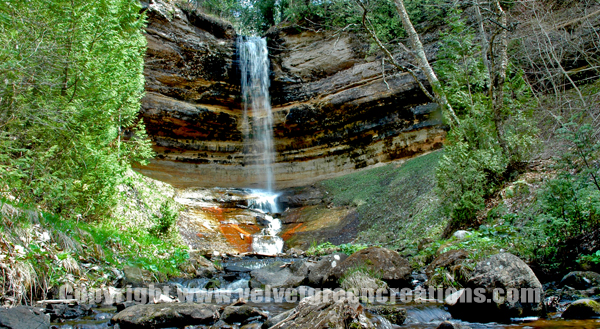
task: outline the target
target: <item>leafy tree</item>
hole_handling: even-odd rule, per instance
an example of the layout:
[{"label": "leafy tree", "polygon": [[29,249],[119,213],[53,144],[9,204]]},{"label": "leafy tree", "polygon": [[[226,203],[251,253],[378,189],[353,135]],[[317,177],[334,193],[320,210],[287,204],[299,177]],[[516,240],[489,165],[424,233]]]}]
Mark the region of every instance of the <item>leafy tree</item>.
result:
[{"label": "leafy tree", "polygon": [[132,162],[143,161],[152,155],[150,145],[145,136],[144,127],[136,121],[144,86],[143,63],[146,42],[142,32],[144,21],[138,2],[126,0],[70,1],[64,0],[10,0],[0,3],[0,153],[0,188],[3,193],[24,202],[36,203],[50,211],[64,215],[97,218],[109,215],[118,199],[117,185]]},{"label": "leafy tree", "polygon": [[[442,46],[435,66],[450,102],[455,108],[461,120],[461,125],[452,129],[448,134],[444,157],[440,162],[437,172],[438,186],[446,211],[452,220],[448,230],[473,225],[477,212],[484,208],[485,198],[493,193],[510,172],[510,164],[521,162],[535,141],[534,135],[536,130],[527,120],[531,113],[530,90],[517,69],[510,68],[501,88],[505,89],[501,110],[506,116],[503,126],[504,146],[498,139],[496,113],[491,104],[494,101],[489,92],[491,77],[483,57],[479,56],[482,48],[475,41],[474,32],[469,30],[457,11],[450,21],[451,30],[442,35]],[[505,153],[505,148],[511,151]]]}]

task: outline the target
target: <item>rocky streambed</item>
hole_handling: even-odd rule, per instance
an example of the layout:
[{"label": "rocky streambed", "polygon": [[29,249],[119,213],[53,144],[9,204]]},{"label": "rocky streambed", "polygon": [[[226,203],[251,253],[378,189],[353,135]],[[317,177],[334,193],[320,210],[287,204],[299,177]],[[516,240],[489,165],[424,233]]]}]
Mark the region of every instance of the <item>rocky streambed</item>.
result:
[{"label": "rocky streambed", "polygon": [[[118,300],[117,295],[127,296],[127,291],[142,291],[150,286],[141,283],[129,281],[126,286],[108,289],[98,304],[79,303],[75,300],[47,301],[34,307],[21,307],[0,310],[0,327],[15,328],[220,328],[476,328],[600,328],[600,307],[598,303],[600,288],[600,275],[594,272],[571,272],[558,282],[541,283],[531,269],[520,258],[508,253],[501,253],[479,261],[465,278],[455,278],[465,289],[446,295],[430,285],[434,283],[432,273],[440,273],[440,269],[461,266],[462,253],[455,251],[442,254],[425,269],[412,269],[409,262],[393,251],[377,247],[372,247],[355,252],[350,256],[340,253],[308,257],[301,251],[292,249],[278,257],[251,256],[239,257],[219,256],[221,266],[214,268],[207,262],[205,271],[196,278],[175,280],[165,283],[153,285],[154,293],[131,293],[132,301]],[[539,299],[526,300],[498,299],[493,290],[517,291],[534,288],[540,292]],[[354,287],[347,286],[354,274],[362,271],[383,285],[373,287],[367,277],[354,282]],[[381,288],[381,294],[370,295],[352,288]],[[478,296],[486,299],[484,303],[469,298]],[[479,291],[470,297],[464,297],[467,291]]]}]

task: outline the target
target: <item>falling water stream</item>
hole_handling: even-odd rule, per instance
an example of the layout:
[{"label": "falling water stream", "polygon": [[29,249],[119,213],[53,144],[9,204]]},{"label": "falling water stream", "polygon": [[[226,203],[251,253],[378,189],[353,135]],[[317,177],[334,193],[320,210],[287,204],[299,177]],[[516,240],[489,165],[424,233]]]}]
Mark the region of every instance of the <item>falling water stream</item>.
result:
[{"label": "falling water stream", "polygon": [[261,190],[251,190],[251,196],[249,200],[249,207],[262,212],[266,227],[260,233],[253,236],[252,248],[254,252],[265,254],[276,254],[282,251],[283,245],[283,240],[277,236],[281,228],[281,221],[272,215],[278,212],[276,201],[277,195],[273,190],[274,181],[273,176],[273,165],[275,154],[273,139],[273,117],[271,109],[269,90],[270,83],[269,76],[269,62],[267,45],[265,38],[241,36],[238,40],[239,65],[241,76],[241,86],[243,106],[243,117],[242,128],[244,135],[244,146],[245,162],[252,178],[257,176]]}]

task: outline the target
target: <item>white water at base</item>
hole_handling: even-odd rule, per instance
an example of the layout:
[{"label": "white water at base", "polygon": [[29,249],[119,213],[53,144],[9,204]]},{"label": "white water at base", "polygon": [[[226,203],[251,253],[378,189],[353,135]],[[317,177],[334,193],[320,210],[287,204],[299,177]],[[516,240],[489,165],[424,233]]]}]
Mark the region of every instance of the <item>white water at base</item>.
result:
[{"label": "white water at base", "polygon": [[256,210],[261,213],[260,217],[266,225],[259,234],[253,235],[252,250],[256,253],[270,255],[275,255],[282,252],[284,243],[283,239],[277,235],[280,233],[282,225],[280,220],[272,215],[278,212],[276,200],[279,194],[260,190],[252,190],[248,200],[249,208]]}]

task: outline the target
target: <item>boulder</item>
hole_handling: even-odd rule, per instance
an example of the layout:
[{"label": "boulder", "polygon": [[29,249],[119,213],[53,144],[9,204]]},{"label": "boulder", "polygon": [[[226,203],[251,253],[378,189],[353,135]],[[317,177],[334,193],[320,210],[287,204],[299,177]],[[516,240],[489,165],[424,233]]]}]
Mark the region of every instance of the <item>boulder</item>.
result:
[{"label": "boulder", "polygon": [[120,329],[135,328],[151,328],[174,327],[181,327],[189,325],[211,324],[220,318],[219,307],[215,305],[190,303],[172,303],[168,304],[141,304],[132,306],[127,308],[113,316],[112,322],[120,325]]},{"label": "boulder", "polygon": [[308,285],[315,287],[322,287],[327,279],[330,272],[348,257],[348,255],[341,253],[335,253],[337,254],[328,255],[323,257],[313,266],[312,266],[308,275]]},{"label": "boulder", "polygon": [[[542,285],[533,272],[523,261],[516,256],[509,253],[499,253],[479,262],[467,283],[467,288],[460,291],[452,296],[446,297],[446,303],[453,318],[478,322],[507,321],[511,318],[544,315],[544,293]],[[502,289],[497,291],[496,297],[493,293],[497,289]]]},{"label": "boulder", "polygon": [[381,275],[381,279],[386,282],[392,287],[407,286],[412,269],[407,260],[400,256],[397,252],[379,247],[370,247],[356,252],[331,270],[328,280],[334,280],[338,281],[351,270],[357,268],[365,268],[370,271]]},{"label": "boulder", "polygon": [[425,272],[430,279],[434,273],[436,269],[441,267],[448,268],[459,264],[468,257],[469,254],[464,250],[450,250],[440,255],[436,258],[426,267]]},{"label": "boulder", "polygon": [[400,325],[404,323],[407,317],[407,313],[406,309],[393,305],[373,305],[375,306],[370,306],[366,308],[367,311],[373,314],[379,315],[383,317],[388,320],[391,324]]},{"label": "boulder", "polygon": [[81,317],[92,314],[91,305],[71,305],[62,303],[60,304],[48,304],[46,307],[45,313],[50,315],[51,321],[55,321],[57,319],[72,319]]},{"label": "boulder", "polygon": [[563,311],[562,317],[566,319],[584,319],[595,318],[600,317],[600,303],[590,299],[580,299],[570,304],[564,312]]},{"label": "boulder", "polygon": [[123,267],[123,272],[124,276],[123,285],[131,285],[135,287],[141,286],[145,283],[150,282],[152,277],[151,273],[149,271],[136,266],[131,266],[127,265]]},{"label": "boulder", "polygon": [[308,271],[307,266],[304,265],[304,261],[296,261],[291,264],[287,264],[281,261],[277,261],[265,267],[254,270],[250,273],[251,277],[250,284],[250,288],[263,288],[268,285],[274,288],[293,288],[302,285],[307,279]]},{"label": "boulder", "polygon": [[21,329],[42,328],[46,329],[50,327],[50,315],[44,314],[43,310],[40,308],[25,306],[19,306],[11,308],[6,308],[0,307],[0,328],[13,329]]},{"label": "boulder", "polygon": [[560,283],[561,286],[568,286],[578,290],[585,290],[594,287],[600,286],[600,274],[595,272],[589,271],[574,271],[569,273],[563,277]]},{"label": "boulder", "polygon": [[211,277],[217,270],[213,263],[199,253],[197,252],[191,252],[189,262],[195,269],[196,277]]},{"label": "boulder", "polygon": [[269,318],[263,323],[262,328],[265,329],[269,328],[293,315],[295,310],[296,309],[291,309],[287,311],[286,311],[275,316]]},{"label": "boulder", "polygon": [[225,322],[230,324],[237,323],[246,324],[250,322],[264,322],[268,317],[268,315],[256,308],[249,305],[243,305],[241,306],[227,306],[223,311],[221,315],[221,320]]},{"label": "boulder", "polygon": [[334,292],[330,290],[319,291],[315,296],[304,298],[295,309],[285,319],[269,328],[274,329],[318,329],[333,328],[337,329],[356,328],[365,328],[374,329],[375,327],[364,313],[363,308],[359,302],[357,297],[343,291]]}]

